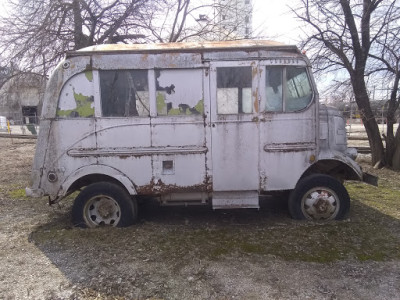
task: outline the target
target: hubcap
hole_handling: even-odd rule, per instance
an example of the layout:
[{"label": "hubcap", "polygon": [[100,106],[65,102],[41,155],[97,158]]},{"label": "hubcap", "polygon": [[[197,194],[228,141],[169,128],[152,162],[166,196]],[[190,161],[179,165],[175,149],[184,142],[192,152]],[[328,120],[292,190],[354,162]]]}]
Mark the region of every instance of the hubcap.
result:
[{"label": "hubcap", "polygon": [[117,201],[109,196],[103,195],[98,195],[88,200],[84,208],[84,216],[86,223],[89,227],[104,226],[115,226],[119,223],[121,216],[121,210],[119,205]]},{"label": "hubcap", "polygon": [[328,188],[324,187],[316,187],[307,192],[302,199],[301,204],[301,208],[304,215],[307,219],[320,220],[331,220],[335,218],[340,208],[340,202],[336,193],[332,190]]}]

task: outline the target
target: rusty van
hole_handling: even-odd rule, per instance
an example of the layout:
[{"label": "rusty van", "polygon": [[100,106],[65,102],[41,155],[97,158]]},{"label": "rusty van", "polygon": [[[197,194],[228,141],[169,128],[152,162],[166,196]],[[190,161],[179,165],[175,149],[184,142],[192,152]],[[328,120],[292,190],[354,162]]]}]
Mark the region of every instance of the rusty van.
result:
[{"label": "rusty van", "polygon": [[375,184],[377,179],[363,172],[355,162],[356,151],[347,148],[345,121],[337,110],[320,104],[309,61],[295,46],[260,40],[245,41],[132,45],[99,45],[68,53],[52,74],[46,89],[33,168],[32,185],[25,190],[29,196],[48,196],[51,204],[79,190],[72,209],[73,221],[76,226],[128,226],[137,219],[138,208],[137,201],[155,197],[163,204],[204,204],[216,209],[245,208],[259,208],[259,195],[287,192],[289,212],[293,218],[322,220],[341,219],[345,217],[350,205],[349,195],[342,184],[344,180],[357,180]]}]

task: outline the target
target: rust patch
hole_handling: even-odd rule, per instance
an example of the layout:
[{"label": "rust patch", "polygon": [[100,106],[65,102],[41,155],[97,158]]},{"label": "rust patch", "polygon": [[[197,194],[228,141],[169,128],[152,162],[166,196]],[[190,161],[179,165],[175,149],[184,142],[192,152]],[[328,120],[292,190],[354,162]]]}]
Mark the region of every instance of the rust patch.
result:
[{"label": "rust patch", "polygon": [[258,87],[255,92],[253,94],[254,100],[255,98],[254,103],[254,108],[255,112],[257,112],[258,114],[259,110],[258,95]]},{"label": "rust patch", "polygon": [[315,150],[315,146],[316,147],[314,143],[300,142],[298,143],[293,143],[273,144],[267,144],[263,147],[265,152],[297,152],[310,151]]},{"label": "rust patch", "polygon": [[143,54],[141,57],[141,61],[143,62],[147,62],[148,60],[148,58],[149,54]]},{"label": "rust patch", "polygon": [[206,177],[203,184],[182,187],[175,184],[164,184],[161,179],[156,180],[152,180],[149,184],[141,186],[136,186],[137,193],[140,195],[157,195],[173,193],[179,193],[202,192],[210,192],[211,188],[208,177]]},{"label": "rust patch", "polygon": [[258,122],[259,120],[259,118],[257,116],[252,118],[252,122]]},{"label": "rust patch", "polygon": [[258,73],[258,69],[254,67],[252,69],[252,79],[254,79],[256,77]]}]

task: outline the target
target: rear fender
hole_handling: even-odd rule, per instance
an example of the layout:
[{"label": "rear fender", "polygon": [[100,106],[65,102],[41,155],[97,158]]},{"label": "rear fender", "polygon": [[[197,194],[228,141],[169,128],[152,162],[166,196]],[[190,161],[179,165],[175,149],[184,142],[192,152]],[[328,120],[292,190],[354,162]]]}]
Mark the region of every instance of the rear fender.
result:
[{"label": "rear fender", "polygon": [[62,184],[58,192],[57,198],[61,198],[67,195],[72,185],[79,179],[89,175],[96,174],[104,175],[112,178],[118,181],[127,190],[130,195],[137,195],[136,189],[132,181],[123,173],[116,169],[106,165],[88,165],[90,166],[85,166],[78,169],[66,178]]}]

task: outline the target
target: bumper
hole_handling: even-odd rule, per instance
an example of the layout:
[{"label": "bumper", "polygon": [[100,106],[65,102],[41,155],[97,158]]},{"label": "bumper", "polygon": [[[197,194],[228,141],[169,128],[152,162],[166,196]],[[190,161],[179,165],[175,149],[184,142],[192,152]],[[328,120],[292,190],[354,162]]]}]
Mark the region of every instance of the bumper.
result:
[{"label": "bumper", "polygon": [[362,180],[363,182],[376,186],[378,186],[378,177],[375,176],[367,173],[363,173]]},{"label": "bumper", "polygon": [[43,197],[44,195],[44,191],[41,189],[32,189],[27,187],[26,189],[25,187],[25,190],[26,196],[36,198]]}]

